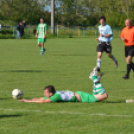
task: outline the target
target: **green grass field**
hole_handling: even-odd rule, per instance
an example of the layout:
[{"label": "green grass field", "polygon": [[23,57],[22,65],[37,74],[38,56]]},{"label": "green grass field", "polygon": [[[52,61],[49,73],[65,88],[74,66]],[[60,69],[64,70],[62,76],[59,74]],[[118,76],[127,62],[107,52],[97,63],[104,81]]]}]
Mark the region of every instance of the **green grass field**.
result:
[{"label": "green grass field", "polygon": [[103,102],[93,103],[51,103],[47,104],[27,103],[20,102],[17,100],[13,100],[11,93],[13,89],[18,88],[23,90],[25,98],[43,97],[43,91],[44,87],[50,84],[54,85],[57,90],[62,90],[83,91],[92,93],[93,82],[89,80],[88,76],[90,72],[96,64],[96,43],[94,38],[67,38],[63,39],[48,39],[45,45],[47,50],[44,55],[39,56],[40,51],[36,43],[36,39],[0,39],[0,55],[1,53],[0,62],[0,134],[134,134],[134,103],[125,103],[125,99],[134,99],[134,80],[131,72],[130,80],[123,80],[122,77],[126,72],[126,64],[124,54],[124,46],[120,39],[116,38],[112,41],[113,53],[118,60],[120,66],[115,70],[113,61],[104,53],[102,59],[102,70],[105,74],[102,78],[101,82],[103,86],[109,94],[109,98]]}]

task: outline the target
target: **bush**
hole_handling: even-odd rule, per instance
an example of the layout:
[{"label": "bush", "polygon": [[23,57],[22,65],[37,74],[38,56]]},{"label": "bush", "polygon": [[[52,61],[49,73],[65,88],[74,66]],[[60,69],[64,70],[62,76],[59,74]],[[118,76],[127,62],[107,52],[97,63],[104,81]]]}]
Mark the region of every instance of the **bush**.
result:
[{"label": "bush", "polygon": [[13,30],[10,28],[2,28],[0,32],[2,34],[13,34]]},{"label": "bush", "polygon": [[0,34],[0,39],[9,39],[13,38],[13,35],[9,34]]}]

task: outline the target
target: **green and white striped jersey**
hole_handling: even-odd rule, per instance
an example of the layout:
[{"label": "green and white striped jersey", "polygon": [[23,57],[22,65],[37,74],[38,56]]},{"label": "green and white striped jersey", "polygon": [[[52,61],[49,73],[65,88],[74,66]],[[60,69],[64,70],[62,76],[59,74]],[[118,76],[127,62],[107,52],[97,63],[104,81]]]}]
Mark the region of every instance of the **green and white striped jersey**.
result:
[{"label": "green and white striped jersey", "polygon": [[37,28],[38,34],[38,38],[44,38],[45,32],[46,31],[48,31],[48,28],[46,23],[42,24],[40,23]]}]

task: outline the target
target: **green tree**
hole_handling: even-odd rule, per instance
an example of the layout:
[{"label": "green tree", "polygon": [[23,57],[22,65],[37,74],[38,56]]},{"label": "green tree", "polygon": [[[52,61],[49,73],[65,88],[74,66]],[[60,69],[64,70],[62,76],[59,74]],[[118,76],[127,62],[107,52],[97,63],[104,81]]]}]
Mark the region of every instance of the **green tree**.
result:
[{"label": "green tree", "polygon": [[21,21],[24,19],[30,23],[36,23],[36,20],[39,19],[40,16],[43,15],[44,12],[42,7],[41,6],[38,2],[38,0],[30,1],[32,0],[20,0],[22,1],[18,0],[1,0],[1,4],[4,6],[1,6],[1,13],[4,18],[4,19],[16,21],[16,22]]}]

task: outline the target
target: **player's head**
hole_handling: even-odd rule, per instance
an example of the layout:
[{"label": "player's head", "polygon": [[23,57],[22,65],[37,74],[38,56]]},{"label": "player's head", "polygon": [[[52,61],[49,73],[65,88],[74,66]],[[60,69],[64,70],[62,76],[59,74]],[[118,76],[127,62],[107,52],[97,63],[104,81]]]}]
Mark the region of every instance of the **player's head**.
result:
[{"label": "player's head", "polygon": [[40,23],[44,23],[44,18],[42,16],[40,19]]},{"label": "player's head", "polygon": [[126,19],[125,22],[126,27],[130,28],[132,25],[132,23],[130,19]]},{"label": "player's head", "polygon": [[101,25],[105,25],[106,21],[106,20],[105,16],[101,16],[99,19]]},{"label": "player's head", "polygon": [[48,87],[47,85],[44,89],[44,97],[45,95],[48,99],[50,97],[56,92],[54,86],[50,85]]},{"label": "player's head", "polygon": [[19,25],[22,25],[22,22],[19,22]]},{"label": "player's head", "polygon": [[25,23],[25,20],[24,20],[21,22]]}]

